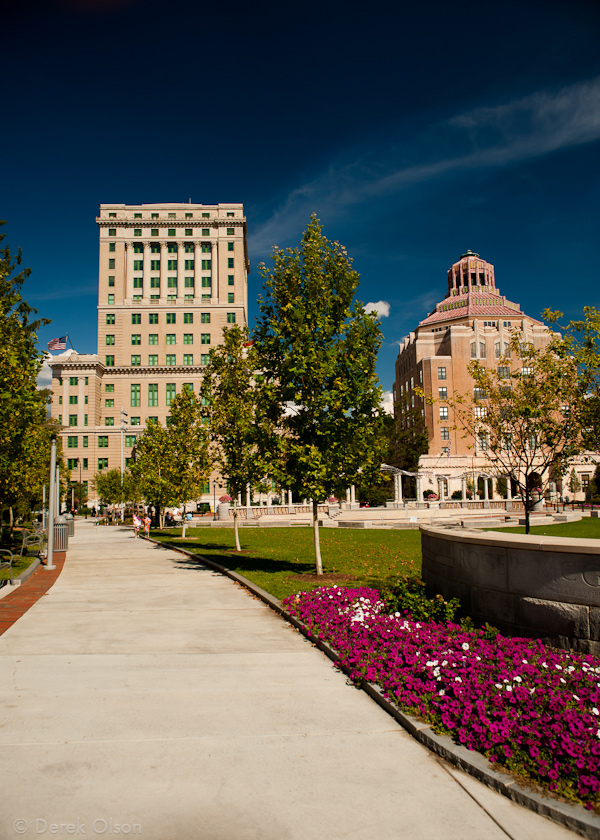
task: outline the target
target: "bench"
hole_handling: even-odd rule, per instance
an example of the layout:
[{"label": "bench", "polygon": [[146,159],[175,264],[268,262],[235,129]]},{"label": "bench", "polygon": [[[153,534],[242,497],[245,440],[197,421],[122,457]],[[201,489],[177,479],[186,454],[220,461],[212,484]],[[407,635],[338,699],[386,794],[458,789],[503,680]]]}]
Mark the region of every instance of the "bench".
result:
[{"label": "bench", "polygon": [[20,554],[21,558],[28,553],[28,549],[34,546],[38,548],[37,554],[41,555],[46,539],[45,532],[35,532],[29,533],[23,537]]},{"label": "bench", "polygon": [[[13,585],[13,570],[12,568],[14,560],[14,556],[10,550],[6,549],[0,549],[0,572],[6,569],[10,569],[10,585]],[[2,560],[2,555],[8,555],[9,559],[7,560]]]}]

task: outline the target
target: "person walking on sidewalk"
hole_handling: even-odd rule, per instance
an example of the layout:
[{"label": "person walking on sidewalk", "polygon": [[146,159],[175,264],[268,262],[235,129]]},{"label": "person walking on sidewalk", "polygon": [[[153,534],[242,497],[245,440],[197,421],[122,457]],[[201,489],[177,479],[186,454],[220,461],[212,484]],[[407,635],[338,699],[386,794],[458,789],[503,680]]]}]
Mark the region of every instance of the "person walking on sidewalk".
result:
[{"label": "person walking on sidewalk", "polygon": [[144,531],[146,536],[149,536],[151,521],[150,517],[147,513],[144,519]]},{"label": "person walking on sidewalk", "polygon": [[136,539],[142,526],[142,521],[140,517],[136,511],[133,515],[133,519],[134,535]]}]

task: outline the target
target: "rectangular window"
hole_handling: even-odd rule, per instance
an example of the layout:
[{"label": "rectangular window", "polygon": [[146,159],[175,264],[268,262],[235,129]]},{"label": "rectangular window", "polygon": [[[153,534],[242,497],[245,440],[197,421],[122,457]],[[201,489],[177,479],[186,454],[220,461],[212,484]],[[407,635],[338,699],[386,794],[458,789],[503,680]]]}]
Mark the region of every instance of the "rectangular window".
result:
[{"label": "rectangular window", "polygon": [[133,280],[133,288],[136,289],[143,289],[143,278],[141,277],[134,277]]},{"label": "rectangular window", "polygon": [[232,251],[234,251],[234,243],[232,242],[228,242],[228,248],[227,250],[231,252]]},{"label": "rectangular window", "polygon": [[158,313],[150,313],[149,316],[149,324],[158,324],[159,322],[158,317]]},{"label": "rectangular window", "polygon": [[160,259],[156,260],[156,259],[150,261],[150,270],[153,271],[160,271]]},{"label": "rectangular window", "polygon": [[202,333],[201,336],[201,344],[202,344],[206,345],[211,343],[210,338],[210,334]]},{"label": "rectangular window", "polygon": [[202,365],[208,365],[210,360],[210,355],[208,354],[201,354],[200,359],[201,366]]},{"label": "rectangular window", "polygon": [[201,286],[204,288],[211,288],[212,283],[211,282],[211,277],[202,277],[201,280]]},{"label": "rectangular window", "polygon": [[109,252],[114,252],[116,251],[116,247],[115,243],[111,243],[113,242],[109,243]]},{"label": "rectangular window", "polygon": [[133,262],[133,270],[136,271],[143,271],[143,259],[134,259]]},{"label": "rectangular window", "polygon": [[183,339],[183,343],[189,345],[193,344],[193,334],[184,334]]},{"label": "rectangular window", "polygon": [[176,234],[176,229],[168,229],[168,236],[175,236]]},{"label": "rectangular window", "polygon": [[134,446],[135,446],[136,440],[136,436],[134,435],[126,435],[125,438],[125,446],[130,448]]},{"label": "rectangular window", "polygon": [[168,243],[167,246],[167,252],[170,253],[177,253],[178,248],[177,243]]},{"label": "rectangular window", "polygon": [[477,400],[483,400],[487,398],[487,394],[485,389],[483,388],[475,387],[473,393],[474,399]]},{"label": "rectangular window", "polygon": [[77,386],[78,382],[78,378],[76,377],[69,377],[69,385],[73,386]]},{"label": "rectangular window", "polygon": [[141,334],[131,334],[131,344],[134,345],[140,345],[141,343]]},{"label": "rectangular window", "polygon": [[191,354],[184,354],[183,360],[183,364],[188,366],[193,365],[193,355]]},{"label": "rectangular window", "polygon": [[114,325],[115,323],[115,314],[113,313],[107,313],[106,316],[106,324],[109,325]]},{"label": "rectangular window", "polygon": [[175,289],[176,291],[177,285],[177,277],[168,277],[167,280],[167,287],[170,289]]},{"label": "rectangular window", "polygon": [[148,344],[151,345],[158,345],[158,334],[149,334],[148,337]]},{"label": "rectangular window", "polygon": [[475,409],[475,417],[481,419],[485,418],[487,415],[487,408],[484,406],[476,406]]},{"label": "rectangular window", "polygon": [[234,258],[228,258],[228,268],[234,268]]},{"label": "rectangular window", "polygon": [[142,229],[137,228],[135,229],[134,230],[134,236],[139,237],[137,236],[141,237],[142,233]]},{"label": "rectangular window", "polygon": [[[150,278],[150,288],[153,289],[160,289],[160,277],[156,276]],[[151,298],[152,300],[152,296],[151,294]]]},{"label": "rectangular window", "polygon": [[186,271],[190,270],[194,270],[195,263],[195,259],[188,259],[184,260],[184,268]]},{"label": "rectangular window", "polygon": [[195,285],[194,279],[193,275],[192,277],[185,277],[184,280],[184,287],[187,288],[191,288],[193,289]]},{"label": "rectangular window", "polygon": [[113,294],[108,294],[107,299],[107,304],[110,305],[114,305],[115,301],[115,295]]},{"label": "rectangular window", "polygon": [[77,458],[71,458],[67,459],[67,469],[71,471],[76,469],[77,468],[79,459]]},{"label": "rectangular window", "polygon": [[78,419],[76,414],[74,415],[69,415],[69,426],[76,426],[78,425],[77,420]]},{"label": "rectangular window", "polygon": [[227,313],[226,316],[226,320],[227,324],[235,324],[236,322],[236,313]]},{"label": "rectangular window", "polygon": [[486,359],[486,344],[482,342],[480,342],[480,358],[484,359],[485,357]]},{"label": "rectangular window", "polygon": [[228,285],[233,286],[235,281],[234,280],[234,275],[228,275]]},{"label": "rectangular window", "polygon": [[193,213],[191,212],[186,212],[184,217],[186,218],[184,219],[192,219],[193,217]]},{"label": "rectangular window", "polygon": [[106,408],[110,408],[114,407],[114,399],[112,398],[106,398],[104,404]]},{"label": "rectangular window", "polygon": [[192,324],[193,322],[193,313],[184,313],[184,324]]},{"label": "rectangular window", "polygon": [[117,218],[117,213],[115,212],[109,212],[108,216],[110,217],[108,218]]},{"label": "rectangular window", "polygon": [[501,357],[501,347],[500,342],[496,342],[495,345],[495,358],[498,359]]},{"label": "rectangular window", "polygon": [[[235,233],[235,229],[231,227],[227,228],[227,235],[229,236],[233,236]],[[234,243],[229,243],[232,244]]]},{"label": "rectangular window", "polygon": [[114,228],[109,228],[108,231],[108,235],[111,236],[116,236],[116,229]]},{"label": "rectangular window", "polygon": [[166,357],[166,365],[169,366],[175,366],[176,364],[176,355],[174,354],[167,354]]},{"label": "rectangular window", "polygon": [[[193,243],[185,243],[184,246],[184,252],[187,253],[194,253],[195,247]],[[186,235],[188,235],[187,232]]]},{"label": "rectangular window", "polygon": [[106,345],[114,345],[115,343],[115,335],[113,334],[107,334],[105,338],[105,341]]},{"label": "rectangular window", "polygon": [[230,292],[228,294],[228,303],[233,303],[235,302],[234,297],[234,293]]},{"label": "rectangular window", "polygon": [[114,269],[115,267],[115,258],[109,258],[108,263],[109,263],[108,268],[110,269]]},{"label": "rectangular window", "polygon": [[191,228],[185,228],[185,236],[192,236],[193,234],[193,229]]},{"label": "rectangular window", "polygon": [[169,345],[175,345],[176,343],[176,334],[167,334],[166,337],[166,344]]},{"label": "rectangular window", "polygon": [[141,407],[141,384],[131,384],[130,389],[131,407]]},{"label": "rectangular window", "polygon": [[115,364],[115,359],[114,355],[106,355],[105,358],[105,366],[107,367],[114,366]]},{"label": "rectangular window", "polygon": [[132,313],[131,318],[131,323],[135,325],[140,324],[141,324],[141,313]]},{"label": "rectangular window", "polygon": [[202,260],[201,261],[201,266],[202,270],[211,270],[212,262],[210,259],[204,259]]},{"label": "rectangular window", "polygon": [[160,243],[152,243],[150,246],[150,252],[153,254],[160,254],[161,252],[161,247]]},{"label": "rectangular window", "polygon": [[114,426],[114,417],[105,417],[105,426]]},{"label": "rectangular window", "polygon": [[441,380],[446,380],[447,376],[446,367],[438,367],[438,379]]},{"label": "rectangular window", "polygon": [[109,276],[108,279],[108,286],[110,287],[114,287],[115,285],[115,277],[113,276]]},{"label": "rectangular window", "polygon": [[148,407],[158,407],[158,384],[148,384]]},{"label": "rectangular window", "polygon": [[108,436],[104,436],[100,435],[99,437],[98,435],[98,447],[101,448],[108,448]]},{"label": "rectangular window", "polygon": [[68,448],[77,448],[78,446],[78,437],[76,436],[70,436],[67,438],[67,442]]},{"label": "rectangular window", "polygon": [[167,267],[169,271],[177,271],[177,263],[178,263],[177,259],[169,259],[167,263]]},{"label": "rectangular window", "polygon": [[207,324],[211,322],[211,318],[210,313],[201,313],[201,323],[203,324]]},{"label": "rectangular window", "polygon": [[[83,463],[83,470],[87,470],[88,468],[88,458],[84,458],[82,459]],[[87,494],[87,481],[83,482],[85,489],[85,490]]]},{"label": "rectangular window", "polygon": [[176,385],[173,383],[166,383],[166,406],[170,406],[172,401],[176,395]]},{"label": "rectangular window", "polygon": [[141,366],[141,355],[131,355],[131,366]]},{"label": "rectangular window", "polygon": [[151,236],[158,236],[159,234],[159,230],[157,229],[151,229]]},{"label": "rectangular window", "polygon": [[63,399],[62,395],[59,395],[58,400],[58,404],[61,405],[63,404]]},{"label": "rectangular window", "polygon": [[148,357],[148,365],[151,366],[158,366],[158,355],[156,354],[150,354]]},{"label": "rectangular window", "polygon": [[105,392],[108,393],[114,393],[115,388],[114,384],[106,384],[105,387]]},{"label": "rectangular window", "polygon": [[148,416],[147,419],[147,423],[158,423],[158,417],[156,416]]},{"label": "rectangular window", "polygon": [[182,390],[188,389],[187,390],[193,393],[193,384],[191,383],[183,383],[182,386]]},{"label": "rectangular window", "polygon": [[104,469],[108,469],[108,458],[98,458],[98,471],[100,471]]},{"label": "rectangular window", "polygon": [[[210,243],[202,243],[201,248],[201,252],[204,253],[211,253],[211,247]],[[203,232],[203,236],[204,235],[208,235],[208,231],[206,234]]]},{"label": "rectangular window", "polygon": [[84,414],[84,420],[83,425],[86,426],[88,425],[88,415],[86,414]]},{"label": "rectangular window", "polygon": [[477,352],[476,342],[471,342],[470,347],[470,357],[472,358],[476,358],[477,354],[476,350]]},{"label": "rectangular window", "polygon": [[438,389],[439,393],[439,399],[442,400],[446,400],[447,398],[447,388],[445,387],[441,387]]},{"label": "rectangular window", "polygon": [[449,428],[447,427],[441,427],[440,432],[441,440],[449,440]]},{"label": "rectangular window", "polygon": [[169,324],[175,324],[176,322],[176,313],[166,313],[166,323]]},{"label": "rectangular window", "polygon": [[486,451],[488,447],[487,444],[487,436],[484,434],[480,434],[478,437],[478,449],[481,451]]},{"label": "rectangular window", "polygon": [[506,366],[502,366],[498,367],[498,374],[499,378],[508,379],[510,379],[510,368]]},{"label": "rectangular window", "polygon": [[441,420],[447,420],[449,415],[448,414],[448,407],[440,406],[439,411],[439,415]]},{"label": "rectangular window", "polygon": [[137,417],[131,417],[130,420],[130,425],[133,426],[137,426],[141,425],[141,420],[139,416],[135,416]]},{"label": "rectangular window", "polygon": [[82,444],[83,448],[88,448],[88,436],[83,436],[82,440]]}]

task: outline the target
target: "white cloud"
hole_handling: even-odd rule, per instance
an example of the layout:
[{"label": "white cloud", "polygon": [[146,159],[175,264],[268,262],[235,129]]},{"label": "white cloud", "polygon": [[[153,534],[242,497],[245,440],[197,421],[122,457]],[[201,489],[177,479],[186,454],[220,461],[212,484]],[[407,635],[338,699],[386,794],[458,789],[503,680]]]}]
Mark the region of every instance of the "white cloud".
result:
[{"label": "white cloud", "polygon": [[378,318],[388,317],[390,313],[390,304],[385,301],[379,300],[381,301],[367,303],[364,307],[367,313],[376,313]]},{"label": "white cloud", "polygon": [[52,374],[51,369],[48,364],[48,359],[52,358],[51,353],[44,353],[44,362],[36,380],[37,388],[40,389],[50,388],[51,386]]},{"label": "white cloud", "polygon": [[[340,163],[334,162],[312,180],[291,191],[278,210],[248,238],[252,251],[264,254],[276,243],[285,244],[303,230],[312,212],[330,221],[354,206],[381,196],[398,193],[414,185],[471,170],[504,166],[600,139],[600,77],[552,91],[540,91],[497,106],[476,108],[429,127],[423,136],[415,137],[413,146],[395,146],[368,149],[349,162],[347,154]],[[422,161],[420,147],[431,148],[431,136],[438,138],[434,148],[455,148],[457,153]]]},{"label": "white cloud", "polygon": [[392,391],[383,391],[382,395],[381,406],[384,411],[392,416],[394,414],[393,405],[393,395]]}]

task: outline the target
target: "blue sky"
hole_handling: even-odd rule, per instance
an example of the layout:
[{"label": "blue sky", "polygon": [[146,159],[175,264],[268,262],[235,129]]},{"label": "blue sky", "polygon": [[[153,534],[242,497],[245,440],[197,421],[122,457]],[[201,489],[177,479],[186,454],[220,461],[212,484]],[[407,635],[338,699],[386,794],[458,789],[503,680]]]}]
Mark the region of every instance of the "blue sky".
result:
[{"label": "blue sky", "polygon": [[22,247],[25,264],[33,269],[23,296],[53,323],[40,331],[40,345],[67,331],[79,352],[96,352],[97,213],[100,202],[244,202],[249,232],[251,324],[261,286],[257,265],[268,258],[272,246],[296,245],[313,211],[322,221],[326,235],[345,244],[361,277],[359,296],[364,303],[381,301],[383,342],[378,368],[382,387],[391,389],[398,343],[446,293],[446,270],[469,247],[494,264],[500,291],[534,317],[548,305],[576,318],[585,305],[598,305],[600,165],[600,6],[596,0],[508,0],[500,4],[423,0],[418,5],[386,2],[354,11],[348,2],[228,4],[184,2],[171,6],[155,0],[36,0],[12,5],[4,20],[5,40],[0,60],[4,95],[0,216],[11,248]]}]

